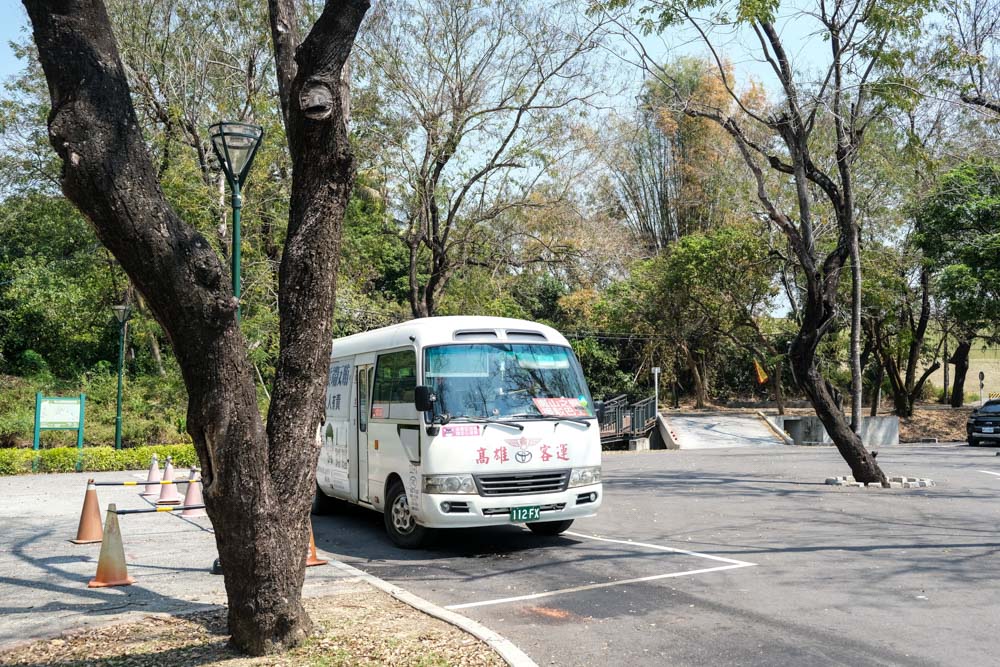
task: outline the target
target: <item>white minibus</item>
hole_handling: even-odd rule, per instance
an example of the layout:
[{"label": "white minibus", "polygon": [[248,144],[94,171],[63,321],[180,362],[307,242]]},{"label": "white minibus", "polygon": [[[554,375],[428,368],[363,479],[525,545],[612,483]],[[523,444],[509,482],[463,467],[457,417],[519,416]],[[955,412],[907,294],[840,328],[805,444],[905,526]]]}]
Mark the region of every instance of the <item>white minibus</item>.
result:
[{"label": "white minibus", "polygon": [[336,498],[382,512],[389,537],[399,547],[414,548],[424,543],[431,529],[524,523],[535,534],[556,535],[566,530],[575,519],[594,515],[602,502],[600,434],[597,413],[578,361],[566,339],[551,327],[517,319],[463,316],[425,318],[334,340],[329,371],[324,422],[318,432],[322,443],[313,513],[326,513]]}]

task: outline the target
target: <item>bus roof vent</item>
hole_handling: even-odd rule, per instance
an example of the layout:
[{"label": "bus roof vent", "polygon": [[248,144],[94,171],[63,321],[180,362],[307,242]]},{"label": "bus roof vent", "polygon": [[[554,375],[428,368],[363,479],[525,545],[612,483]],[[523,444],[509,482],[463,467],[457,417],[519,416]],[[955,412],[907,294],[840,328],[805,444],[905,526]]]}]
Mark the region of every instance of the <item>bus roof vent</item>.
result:
[{"label": "bus roof vent", "polygon": [[495,330],[465,330],[463,331],[456,331],[454,334],[454,340],[487,339],[495,340],[499,338]]},{"label": "bus roof vent", "polygon": [[543,333],[536,331],[511,330],[507,330],[506,335],[508,340],[515,341],[537,340],[546,341],[547,339]]}]

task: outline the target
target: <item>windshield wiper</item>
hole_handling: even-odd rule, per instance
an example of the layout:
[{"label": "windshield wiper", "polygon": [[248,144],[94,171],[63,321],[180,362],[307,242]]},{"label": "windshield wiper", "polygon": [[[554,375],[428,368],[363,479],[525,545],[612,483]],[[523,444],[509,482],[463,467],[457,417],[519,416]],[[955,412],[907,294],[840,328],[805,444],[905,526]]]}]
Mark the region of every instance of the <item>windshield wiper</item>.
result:
[{"label": "windshield wiper", "polygon": [[450,420],[455,421],[464,421],[474,423],[494,424],[513,428],[519,431],[524,431],[524,426],[520,424],[494,418],[484,417],[455,416]]},{"label": "windshield wiper", "polygon": [[507,415],[507,418],[526,418],[547,421],[567,421],[590,426],[589,425],[589,420],[595,417],[571,416],[565,416],[545,415],[525,413],[518,413],[520,414]]}]

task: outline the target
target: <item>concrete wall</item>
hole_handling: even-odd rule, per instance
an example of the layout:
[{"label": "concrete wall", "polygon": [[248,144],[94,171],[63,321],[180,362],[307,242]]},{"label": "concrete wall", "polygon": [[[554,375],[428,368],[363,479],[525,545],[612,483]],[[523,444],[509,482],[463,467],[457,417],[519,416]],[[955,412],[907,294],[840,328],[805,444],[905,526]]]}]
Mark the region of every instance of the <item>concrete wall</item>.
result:
[{"label": "concrete wall", "polygon": [[[766,417],[771,424],[787,433],[795,445],[831,445],[832,441],[818,417],[814,415],[767,415]],[[899,444],[899,424],[897,416],[878,416],[876,417],[863,417],[860,431],[863,444],[867,447],[875,447]]]}]

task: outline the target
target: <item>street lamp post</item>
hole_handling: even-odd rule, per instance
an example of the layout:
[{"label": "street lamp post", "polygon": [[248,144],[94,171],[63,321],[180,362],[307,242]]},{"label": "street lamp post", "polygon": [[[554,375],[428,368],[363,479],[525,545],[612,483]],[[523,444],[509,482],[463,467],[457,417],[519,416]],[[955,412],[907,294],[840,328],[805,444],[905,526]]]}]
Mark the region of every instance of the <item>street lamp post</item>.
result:
[{"label": "street lamp post", "polygon": [[661,368],[657,366],[652,368],[652,372],[654,379],[654,393],[655,409],[658,414],[659,410],[659,397],[658,384]]},{"label": "street lamp post", "polygon": [[114,305],[112,309],[119,324],[119,349],[117,373],[117,395],[115,429],[115,449],[121,449],[122,443],[122,411],[123,389],[123,375],[126,326],[131,313],[128,303],[123,305]]},{"label": "street lamp post", "polygon": [[210,126],[210,131],[212,146],[229,183],[232,195],[233,221],[231,264],[233,292],[238,304],[237,313],[239,319],[239,303],[241,296],[241,186],[244,184],[257,150],[263,138],[263,127],[237,122],[221,122]]}]

